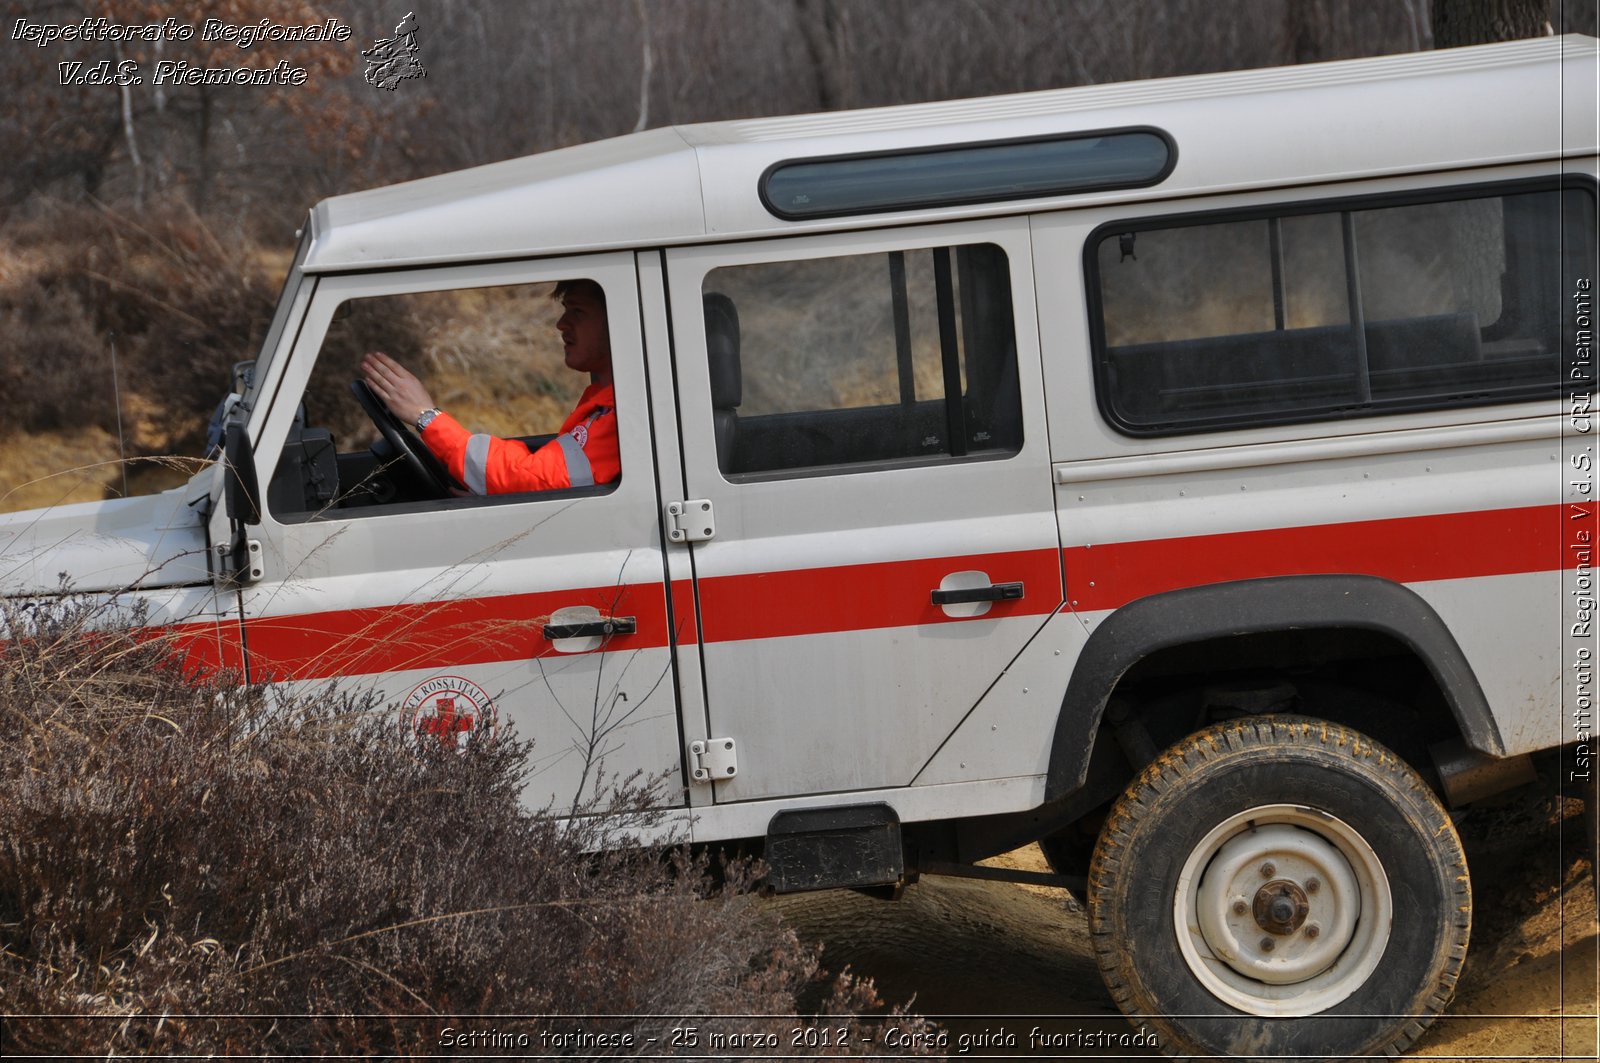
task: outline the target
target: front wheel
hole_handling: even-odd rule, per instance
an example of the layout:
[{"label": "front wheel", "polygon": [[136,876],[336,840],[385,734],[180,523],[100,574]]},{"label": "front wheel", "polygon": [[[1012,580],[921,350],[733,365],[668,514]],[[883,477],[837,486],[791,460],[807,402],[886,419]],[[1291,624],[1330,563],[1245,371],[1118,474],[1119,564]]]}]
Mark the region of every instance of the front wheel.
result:
[{"label": "front wheel", "polygon": [[1392,752],[1355,731],[1310,718],[1275,716],[1235,720],[1192,735],[1157,757],[1118,800],[1101,831],[1089,872],[1089,923],[1104,979],[1122,1011],[1166,1035],[1161,1046],[1169,1053],[1207,1056],[1340,1058],[1399,1054],[1447,1005],[1464,961],[1470,925],[1470,890],[1464,854],[1450,818],[1421,778]]}]

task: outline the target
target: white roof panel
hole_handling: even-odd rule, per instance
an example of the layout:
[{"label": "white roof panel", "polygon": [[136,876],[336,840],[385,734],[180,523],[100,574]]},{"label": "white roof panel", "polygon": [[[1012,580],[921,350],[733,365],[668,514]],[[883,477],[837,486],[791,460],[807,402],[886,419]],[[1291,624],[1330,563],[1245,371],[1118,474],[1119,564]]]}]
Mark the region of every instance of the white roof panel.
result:
[{"label": "white roof panel", "polygon": [[[327,200],[313,212],[314,242],[304,267],[311,272],[676,244],[692,241],[1042,209],[1066,206],[1596,154],[1597,40],[1576,35],[1460,49],[846,112],[702,124],[659,129]],[[756,186],[766,168],[781,160],[1127,127],[1155,125],[1178,143],[1177,166],[1158,188],[1086,193],[1053,198],[801,222],[781,221],[762,208]]]},{"label": "white roof panel", "polygon": [[313,242],[303,269],[309,272],[522,256],[569,249],[671,242],[705,229],[694,154],[675,129],[663,128],[323,200],[312,212]]}]

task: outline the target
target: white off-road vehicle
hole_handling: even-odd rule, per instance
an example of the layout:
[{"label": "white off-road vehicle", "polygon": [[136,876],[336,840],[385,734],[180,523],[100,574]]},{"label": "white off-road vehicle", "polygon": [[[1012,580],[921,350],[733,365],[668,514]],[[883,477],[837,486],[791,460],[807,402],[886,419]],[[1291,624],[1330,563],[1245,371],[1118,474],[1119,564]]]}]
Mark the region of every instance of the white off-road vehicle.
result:
[{"label": "white off-road vehicle", "polygon": [[[1530,754],[1586,740],[1591,693],[1597,41],[1566,37],[1440,52],[853,112],[666,128],[322,202],[309,215],[271,327],[222,423],[227,457],[174,492],[0,517],[0,585],[7,596],[48,596],[66,571],[82,590],[132,604],[204,663],[287,689],[325,681],[381,692],[406,733],[449,744],[509,723],[536,741],[529,804],[570,808],[605,776],[666,773],[673,786],[661,829],[696,843],[760,842],[776,889],[896,888],[1038,840],[1064,883],[1084,892],[1100,963],[1117,1004],[1160,1030],[1164,1049],[1193,1055],[1339,1057],[1400,1052],[1448,1003],[1467,950],[1472,903],[1464,854],[1447,809],[1526,779]],[[316,365],[356,306],[438,323],[427,342],[437,365],[537,343],[555,283],[581,278],[601,285],[608,309],[623,474],[611,484],[535,494],[462,497],[430,470],[418,439],[374,404],[384,444],[341,447],[322,416],[353,398]]]}]

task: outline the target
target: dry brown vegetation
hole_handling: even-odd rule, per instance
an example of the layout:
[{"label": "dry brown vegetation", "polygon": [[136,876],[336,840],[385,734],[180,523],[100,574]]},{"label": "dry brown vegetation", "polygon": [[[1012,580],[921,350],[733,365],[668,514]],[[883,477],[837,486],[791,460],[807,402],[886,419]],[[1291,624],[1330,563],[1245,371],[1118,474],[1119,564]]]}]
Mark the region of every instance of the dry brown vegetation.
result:
[{"label": "dry brown vegetation", "polygon": [[[175,209],[137,221],[92,207],[59,205],[39,218],[8,228],[9,244],[0,258],[0,315],[8,324],[0,346],[0,389],[7,397],[8,414],[0,428],[0,508],[13,509],[121,492],[123,480],[118,460],[173,454],[203,455],[208,396],[221,397],[231,362],[251,356],[239,346],[249,337],[263,334],[276,291],[266,276],[190,212]],[[162,465],[135,461],[128,471],[134,492],[181,480],[182,470],[147,475]],[[65,468],[84,470],[66,480],[32,481]]]},{"label": "dry brown vegetation", "polygon": [[[822,1016],[881,1011],[870,983],[820,975],[816,954],[739,889],[752,869],[733,864],[714,877],[707,860],[634,848],[594,855],[603,827],[587,820],[567,829],[517,804],[529,743],[510,735],[454,753],[411,742],[384,707],[330,694],[277,702],[227,676],[196,677],[167,641],[107,627],[105,608],[69,598],[49,608],[0,607],[0,724],[9,738],[0,748],[0,994],[7,1052],[116,1054],[332,1052],[399,1055],[436,1051],[443,1029],[571,1030],[572,1022],[509,1016],[618,1015],[589,1028],[634,1033],[636,1053],[684,1016],[793,1014],[801,993],[823,998]],[[637,825],[648,792],[619,785],[604,808]],[[787,1031],[795,1022],[753,1017],[744,1029]],[[883,1020],[918,1030],[920,1021],[893,1013]]]},{"label": "dry brown vegetation", "polygon": [[119,415],[111,385],[113,346],[119,385],[128,398],[123,427],[132,447],[147,453],[192,448],[203,439],[204,426],[174,418],[166,400],[208,383],[214,390],[225,381],[226,365],[243,355],[238,346],[245,337],[260,334],[271,314],[275,291],[263,274],[242,268],[238,254],[189,211],[173,210],[139,220],[90,207],[60,207],[43,218],[9,229],[17,260],[0,281],[0,307],[18,326],[0,349],[0,384],[15,400],[6,432],[60,431],[91,424],[115,432]]}]

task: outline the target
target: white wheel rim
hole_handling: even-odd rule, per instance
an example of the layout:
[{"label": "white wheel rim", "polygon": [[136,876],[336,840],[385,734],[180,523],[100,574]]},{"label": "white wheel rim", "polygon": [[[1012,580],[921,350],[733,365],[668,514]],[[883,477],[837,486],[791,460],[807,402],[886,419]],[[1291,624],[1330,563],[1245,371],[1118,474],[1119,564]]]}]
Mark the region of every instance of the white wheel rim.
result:
[{"label": "white wheel rim", "polygon": [[1276,1017],[1314,1015],[1343,1001],[1364,983],[1379,963],[1392,930],[1393,904],[1388,879],[1375,852],[1355,830],[1335,817],[1306,806],[1281,804],[1256,807],[1230,817],[1212,829],[1191,852],[1180,873],[1173,911],[1179,948],[1191,972],[1219,1001],[1250,1014]]}]

